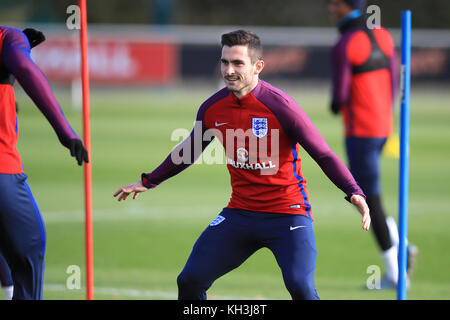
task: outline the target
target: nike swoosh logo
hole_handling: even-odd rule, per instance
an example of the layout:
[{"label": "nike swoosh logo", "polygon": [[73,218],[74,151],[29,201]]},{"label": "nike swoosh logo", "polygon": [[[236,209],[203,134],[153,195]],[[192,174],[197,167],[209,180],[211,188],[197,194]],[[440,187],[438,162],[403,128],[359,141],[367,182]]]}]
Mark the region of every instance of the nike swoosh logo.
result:
[{"label": "nike swoosh logo", "polygon": [[230,122],[218,123],[216,120],[215,125],[216,127],[224,125],[229,123]]},{"label": "nike swoosh logo", "polygon": [[296,227],[290,226],[290,231],[300,228],[303,228],[307,226],[294,226]]}]

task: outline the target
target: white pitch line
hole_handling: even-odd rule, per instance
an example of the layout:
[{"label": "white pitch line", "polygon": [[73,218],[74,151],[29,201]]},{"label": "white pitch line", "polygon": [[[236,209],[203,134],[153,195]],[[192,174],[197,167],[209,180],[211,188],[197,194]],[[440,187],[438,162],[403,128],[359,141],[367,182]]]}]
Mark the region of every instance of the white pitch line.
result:
[{"label": "white pitch line", "polygon": [[[155,299],[172,300],[176,300],[178,296],[176,292],[169,291],[155,290],[143,290],[128,288],[120,288],[98,287],[94,287],[94,294],[99,294],[112,296],[119,297],[130,297],[138,299]],[[59,284],[44,284],[44,291],[61,292],[79,292],[83,290],[83,288],[76,290],[69,290],[66,286]],[[256,298],[254,298],[239,296],[228,296],[216,295],[212,294],[207,297],[218,300],[252,300]],[[258,301],[260,298],[258,295]]]},{"label": "white pitch line", "polygon": [[[94,208],[93,213],[93,222],[104,221],[124,221],[147,220],[179,220],[186,219],[191,220],[195,218],[200,219],[205,219],[205,221],[213,220],[221,211],[223,207],[210,205],[182,206],[145,206],[132,204],[134,205],[98,209]],[[45,224],[58,223],[80,223],[84,222],[84,211],[80,210],[42,211]],[[322,205],[319,216],[324,216],[336,213],[332,210],[336,208],[332,205],[327,206]],[[354,213],[350,209],[348,215]]]},{"label": "white pitch line", "polygon": [[[93,209],[93,221],[121,221],[144,220],[168,220],[173,219],[178,220],[184,218],[188,219],[197,218],[210,218],[212,219],[220,213],[221,208],[210,206],[203,205],[205,206],[189,206],[189,213],[186,212],[187,210],[186,206],[153,206],[149,207],[139,206],[120,207],[103,209]],[[71,223],[84,222],[84,212],[81,210],[55,211],[42,211],[42,213],[45,223]]]},{"label": "white pitch line", "polygon": [[[180,206],[147,206],[134,204],[100,209],[94,208],[93,213],[93,222],[108,221],[135,221],[140,220],[144,221],[159,220],[184,220],[201,219],[207,222],[214,219],[218,215],[222,209],[220,206],[210,205]],[[84,211],[81,209],[75,210],[48,211],[41,210],[45,224],[72,223],[84,223]],[[336,208],[334,204],[320,203],[322,204],[313,207],[313,216],[318,220],[325,217],[332,216],[336,216]],[[429,207],[429,202],[423,203],[412,200],[410,204],[411,214],[421,214],[425,208]],[[347,216],[354,217],[354,210],[348,206],[348,209],[338,211],[340,217]],[[442,206],[438,204],[432,207],[440,211],[444,212],[448,206],[445,202]]]}]

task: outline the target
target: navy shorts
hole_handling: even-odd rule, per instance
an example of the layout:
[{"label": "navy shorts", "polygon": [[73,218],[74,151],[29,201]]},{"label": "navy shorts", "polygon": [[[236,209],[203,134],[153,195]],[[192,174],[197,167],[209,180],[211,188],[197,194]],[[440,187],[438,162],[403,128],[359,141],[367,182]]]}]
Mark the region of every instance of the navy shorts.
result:
[{"label": "navy shorts", "polygon": [[386,142],[387,138],[368,138],[348,137],[346,140],[346,147],[350,170],[356,181],[363,191],[368,196],[375,196],[380,194],[381,190],[379,181],[380,163],[380,158],[383,147]]},{"label": "navy shorts", "polygon": [[0,251],[5,258],[11,270],[14,288],[14,292],[13,299],[42,299],[44,263],[44,258],[46,239],[46,234],[44,224],[40,212],[29,187],[26,181],[27,177],[25,174],[0,174]]},{"label": "navy shorts", "polygon": [[224,208],[217,218],[206,228],[196,242],[185,266],[177,280],[179,291],[179,299],[206,299],[206,291],[216,279],[241,265],[248,257],[261,248],[266,247],[272,251],[281,270],[286,287],[293,299],[318,299],[314,281],[314,274],[316,262],[316,247],[312,221],[309,217],[302,215],[252,212],[244,210]]}]

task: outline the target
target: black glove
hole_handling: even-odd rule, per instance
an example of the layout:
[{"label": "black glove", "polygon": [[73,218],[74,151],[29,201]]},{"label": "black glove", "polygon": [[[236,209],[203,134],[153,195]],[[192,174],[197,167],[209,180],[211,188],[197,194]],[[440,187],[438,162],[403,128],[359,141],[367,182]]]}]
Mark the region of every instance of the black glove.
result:
[{"label": "black glove", "polygon": [[71,139],[69,143],[69,147],[71,156],[75,157],[78,163],[78,165],[82,166],[83,161],[87,163],[89,162],[88,153],[84,146],[83,145],[82,141],[78,139]]},{"label": "black glove", "polygon": [[334,115],[338,115],[340,112],[341,105],[335,102],[332,102],[330,105],[330,109],[331,111]]},{"label": "black glove", "polygon": [[35,29],[29,28],[27,28],[22,31],[27,37],[29,41],[31,49],[32,48],[33,48],[41,43],[45,41],[46,38],[42,32]]}]

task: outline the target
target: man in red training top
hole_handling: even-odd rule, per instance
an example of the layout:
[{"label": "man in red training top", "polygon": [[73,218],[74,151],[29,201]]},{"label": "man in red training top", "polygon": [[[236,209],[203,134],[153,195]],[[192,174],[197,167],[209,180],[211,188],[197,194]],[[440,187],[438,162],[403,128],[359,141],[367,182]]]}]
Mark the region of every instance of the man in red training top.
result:
[{"label": "man in red training top", "polygon": [[232,193],[229,203],[199,237],[185,266],[178,278],[179,299],[206,299],[206,291],[216,279],[242,264],[249,256],[262,247],[267,247],[272,251],[282,272],[285,284],[293,299],[318,299],[314,281],[316,253],[311,211],[306,182],[301,169],[300,144],[319,165],[332,182],[346,194],[346,198],[357,207],[362,215],[363,228],[367,231],[371,222],[364,195],[347,168],[330,148],[302,109],[284,92],[259,79],[259,73],[263,70],[262,47],[258,36],[248,31],[240,30],[222,35],[221,71],[226,87],[214,94],[201,105],[197,115],[197,121],[190,136],[174,149],[162,164],[150,173],[143,173],[140,181],[118,189],[115,194],[119,201],[126,199],[131,192],[135,199],[139,193],[154,187],[188,167],[198,158],[214,136],[219,139],[225,148],[228,169],[231,177]]},{"label": "man in red training top", "polygon": [[42,299],[45,249],[46,239],[45,227],[37,204],[26,181],[27,176],[24,172],[20,156],[16,147],[19,129],[16,112],[16,105],[13,85],[16,79],[53,127],[62,145],[70,150],[71,155],[75,157],[79,165],[88,161],[88,155],[82,142],[70,126],[52,92],[47,80],[40,69],[32,60],[30,56],[30,50],[45,39],[42,33],[32,29],[25,29],[24,32],[12,27],[0,26],[0,252],[5,258],[0,265],[0,277],[5,284],[13,284],[13,299]]},{"label": "man in red training top", "polygon": [[[393,102],[398,84],[398,70],[394,44],[391,34],[385,29],[381,27],[373,28],[367,26],[367,18],[363,13],[365,6],[365,0],[330,0],[329,9],[332,19],[336,23],[341,35],[339,39],[332,49],[331,63],[332,67],[332,92],[331,111],[335,114],[342,113],[345,130],[345,139],[350,171],[366,195],[371,217],[374,233],[385,264],[385,274],[381,284],[383,288],[396,286],[398,275],[398,266],[397,262],[398,250],[398,232],[395,221],[392,217],[386,218],[381,201],[381,191],[379,182],[380,158],[383,147],[393,128]],[[410,259],[417,250],[411,244],[408,249]],[[409,273],[413,270],[409,262]]]}]

